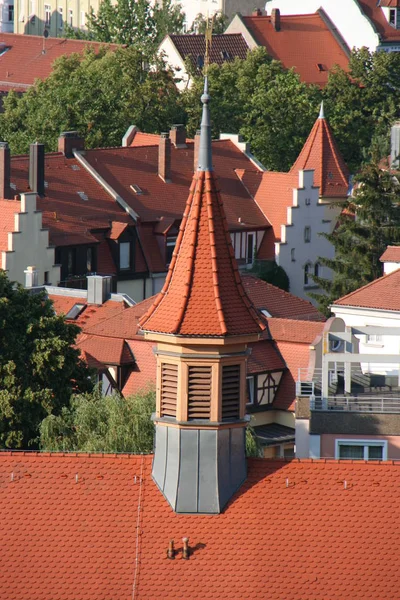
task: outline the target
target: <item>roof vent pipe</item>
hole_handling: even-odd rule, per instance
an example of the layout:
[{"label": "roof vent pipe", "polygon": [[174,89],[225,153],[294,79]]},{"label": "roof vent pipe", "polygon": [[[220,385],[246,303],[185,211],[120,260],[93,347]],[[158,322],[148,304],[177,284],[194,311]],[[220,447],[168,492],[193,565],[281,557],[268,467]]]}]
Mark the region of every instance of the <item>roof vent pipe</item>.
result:
[{"label": "roof vent pipe", "polygon": [[45,186],[44,187],[45,173],[45,156],[44,145],[36,142],[30,145],[29,175],[29,185],[30,191],[35,192],[40,196],[45,196],[44,192]]},{"label": "roof vent pipe", "polygon": [[174,540],[170,540],[167,551],[167,558],[173,560],[171,559],[175,559],[175,553],[174,544]]},{"label": "roof vent pipe", "polygon": [[183,544],[182,557],[183,559],[188,560],[189,558],[189,538],[185,537],[183,538],[182,539]]}]

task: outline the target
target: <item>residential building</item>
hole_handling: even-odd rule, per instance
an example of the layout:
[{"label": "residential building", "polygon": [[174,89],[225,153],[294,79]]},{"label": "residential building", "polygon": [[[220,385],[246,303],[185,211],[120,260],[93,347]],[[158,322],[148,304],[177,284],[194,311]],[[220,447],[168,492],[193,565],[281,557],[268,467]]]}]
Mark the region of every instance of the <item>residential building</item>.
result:
[{"label": "residential building", "polygon": [[371,51],[381,50],[390,51],[400,51],[400,31],[399,8],[397,0],[347,0],[344,7],[344,1],[332,0],[304,0],[300,3],[296,0],[267,0],[265,7],[268,12],[278,8],[282,15],[289,15],[308,14],[317,10],[321,7],[334,25],[335,30],[342,36],[349,48],[360,48],[365,46]]},{"label": "residential building", "polygon": [[[191,83],[190,76],[187,71],[185,62],[190,59],[194,68],[201,73],[205,63],[206,44],[204,35],[193,35],[185,34],[183,35],[167,35],[159,46],[159,55],[164,56],[174,73],[176,83],[178,88],[182,90],[190,87]],[[213,35],[209,55],[209,63],[221,65],[225,62],[231,62],[237,57],[241,59],[245,59],[249,48],[244,38],[241,34],[224,34],[220,35]]]},{"label": "residential building", "polygon": [[325,12],[318,7],[300,16],[297,11],[292,14],[281,14],[278,7],[266,16],[261,10],[257,10],[250,16],[236,15],[226,30],[226,34],[242,34],[251,50],[259,46],[264,46],[269,54],[275,59],[279,60],[286,69],[293,68],[299,75],[302,81],[322,87],[327,84],[329,72],[336,64],[347,71],[350,51],[348,46]]},{"label": "residential building", "polygon": [[198,15],[202,15],[205,18],[211,18],[214,14],[219,13],[226,15],[229,21],[239,11],[243,14],[250,14],[254,9],[254,3],[250,0],[179,0],[174,2],[180,5],[185,15],[185,29],[187,30],[191,28],[195,19]]},{"label": "residential building", "polygon": [[0,33],[12,33],[14,29],[14,0],[3,0],[0,5]]},{"label": "residential building", "polygon": [[39,36],[43,36],[46,30],[48,36],[53,37],[63,37],[65,25],[78,29],[86,30],[86,16],[92,8],[97,13],[99,5],[99,0],[86,0],[82,1],[74,0],[64,0],[55,2],[54,0],[46,0],[46,3],[37,2],[34,0],[17,0],[15,4],[14,25],[14,32],[20,34],[25,34]]}]

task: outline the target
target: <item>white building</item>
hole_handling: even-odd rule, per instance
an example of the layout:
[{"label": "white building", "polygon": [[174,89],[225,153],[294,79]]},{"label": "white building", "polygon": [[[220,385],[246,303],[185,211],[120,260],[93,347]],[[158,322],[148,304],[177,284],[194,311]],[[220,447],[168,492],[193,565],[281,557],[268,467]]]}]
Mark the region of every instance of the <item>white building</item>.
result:
[{"label": "white building", "polygon": [[186,29],[190,29],[191,25],[199,13],[205,17],[210,17],[219,12],[227,16],[229,21],[238,12],[244,15],[251,14],[255,7],[254,0],[175,0],[175,3],[181,5],[182,9],[186,16],[186,22],[185,20]]},{"label": "white building", "polygon": [[1,0],[0,5],[0,33],[12,33],[14,30],[14,0]]}]

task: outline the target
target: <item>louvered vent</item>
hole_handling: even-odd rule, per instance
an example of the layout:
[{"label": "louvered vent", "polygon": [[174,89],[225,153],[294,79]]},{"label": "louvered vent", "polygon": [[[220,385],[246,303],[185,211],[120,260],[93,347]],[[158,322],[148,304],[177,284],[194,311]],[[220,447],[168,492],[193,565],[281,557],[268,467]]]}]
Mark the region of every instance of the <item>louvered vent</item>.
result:
[{"label": "louvered vent", "polygon": [[176,417],[177,392],[178,374],[178,366],[175,364],[162,363],[161,368],[161,417],[167,416],[170,417]]},{"label": "louvered vent", "polygon": [[189,366],[188,381],[188,420],[199,419],[210,419],[211,393],[211,366],[197,366]]},{"label": "louvered vent", "polygon": [[222,370],[222,420],[237,419],[240,417],[240,365],[225,365]]}]

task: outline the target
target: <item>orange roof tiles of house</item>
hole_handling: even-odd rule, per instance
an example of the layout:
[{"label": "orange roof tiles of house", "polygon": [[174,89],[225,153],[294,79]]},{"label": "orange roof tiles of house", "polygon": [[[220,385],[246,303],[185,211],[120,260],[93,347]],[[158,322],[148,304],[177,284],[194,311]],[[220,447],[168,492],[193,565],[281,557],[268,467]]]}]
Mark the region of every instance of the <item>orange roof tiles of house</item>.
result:
[{"label": "orange roof tiles of house", "polygon": [[[241,59],[245,59],[249,50],[247,43],[241,34],[216,34],[212,36],[212,42],[210,46],[209,60],[211,64],[221,64],[232,61],[237,57]],[[169,37],[183,61],[190,58],[196,68],[200,68],[197,60],[199,56],[202,58],[203,64],[206,50],[205,36],[200,34],[194,35],[183,34],[181,35],[170,35]]]},{"label": "orange roof tiles of house", "polygon": [[4,52],[0,55],[0,91],[7,92],[14,90],[21,92],[25,91],[34,84],[35,79],[45,79],[50,75],[53,69],[54,60],[62,56],[74,53],[82,54],[87,46],[96,51],[105,46],[114,49],[118,48],[116,44],[109,45],[79,40],[54,38],[50,37],[45,40],[40,36],[0,33],[0,52]]},{"label": "orange roof tiles of house", "polygon": [[251,349],[251,353],[248,359],[247,366],[247,374],[253,374],[267,371],[281,370],[285,370],[286,368],[285,362],[280,354],[277,350],[273,340],[260,340],[256,342],[248,345]]},{"label": "orange roof tiles of house", "polygon": [[77,304],[82,304],[86,307],[84,309],[73,322],[86,331],[88,329],[103,321],[107,321],[119,315],[123,312],[128,309],[127,305],[122,301],[107,300],[101,305],[96,305],[88,304],[86,297],[68,296],[66,290],[66,295],[56,294],[49,294],[49,299],[53,302],[55,313],[67,315],[70,310]]},{"label": "orange roof tiles of house", "polygon": [[309,321],[281,318],[267,318],[268,328],[273,339],[277,341],[288,341],[297,343],[312,344],[317,336],[321,334],[326,323],[322,321]]},{"label": "orange roof tiles of house", "polygon": [[[176,149],[172,144],[171,151],[171,183],[166,184],[158,175],[159,135],[153,146],[142,145],[143,134],[137,132],[130,147],[113,148],[90,150],[85,151],[85,158],[89,163],[129,205],[139,216],[142,223],[150,222],[157,223],[161,218],[180,221],[185,208],[189,188],[192,180],[194,167],[194,143],[189,141],[186,148]],[[229,140],[213,140],[213,165],[218,177],[218,182],[224,201],[224,205],[230,231],[264,229],[268,228],[270,224],[250,196],[235,173],[235,169],[256,168],[250,159]],[[142,192],[138,194],[131,188],[133,184],[138,185]]]},{"label": "orange roof tiles of house", "polygon": [[112,339],[99,336],[92,336],[84,334],[80,335],[76,345],[78,349],[93,358],[99,363],[106,365],[125,365],[134,363],[134,358],[128,344],[122,339]]},{"label": "orange roof tiles of house", "polygon": [[309,302],[291,294],[250,274],[242,274],[242,282],[245,290],[251,301],[258,310],[267,310],[271,317],[275,317],[289,319],[301,319],[315,321],[325,321],[325,317]]},{"label": "orange roof tiles of house", "polygon": [[[43,211],[43,227],[49,229],[50,245],[59,246],[81,244],[98,243],[98,239],[91,229],[109,229],[111,221],[124,222],[134,224],[132,219],[117,203],[75,159],[67,159],[60,153],[48,153],[45,157],[45,197],[37,197],[37,209]],[[18,156],[11,159],[11,181],[15,186],[18,193],[29,192],[28,185],[29,156]]]},{"label": "orange roof tiles of house", "polygon": [[198,171],[194,176],[174,253],[163,289],[157,296],[151,308],[140,321],[142,330],[189,336],[212,336],[243,335],[260,333],[265,327],[243,289],[230,238],[222,201],[213,171]]},{"label": "orange roof tiles of house", "polygon": [[388,274],[371,282],[349,294],[335,301],[332,306],[338,305],[370,308],[383,310],[396,311],[400,311],[400,270],[396,270]]},{"label": "orange roof tiles of house", "polygon": [[124,397],[127,397],[141,390],[151,389],[155,387],[156,381],[156,360],[154,352],[155,345],[147,341],[136,339],[134,340],[128,340],[128,345],[135,358],[135,364],[132,371],[129,375],[125,385],[122,391]]},{"label": "orange roof tiles of house", "polygon": [[391,26],[381,9],[381,6],[388,6],[397,7],[398,3],[397,0],[391,0],[378,3],[377,0],[357,0],[360,7],[373,24],[383,43],[386,42],[396,42],[400,41],[400,30]]},{"label": "orange roof tiles of house", "polygon": [[314,14],[298,15],[280,15],[280,28],[278,32],[274,27],[271,16],[252,16],[242,17],[243,22],[259,45],[264,46],[272,57],[281,61],[286,69],[294,68],[304,82],[321,86],[327,85],[329,71],[336,65],[347,71],[349,59],[349,51],[345,43],[340,44],[330,28],[323,12],[320,11]]},{"label": "orange roof tiles of house", "polygon": [[[2,508],[0,592],[3,599],[34,600],[146,600],[187,598],[191,600],[257,600],[268,596],[268,600],[294,600],[339,598],[393,600],[400,585],[399,463],[390,462],[283,460],[252,459],[248,461],[248,478],[221,515],[184,515],[174,513],[157,488],[151,477],[152,456],[14,453],[4,452],[0,456],[0,500]],[[182,537],[189,537],[190,560],[182,560]],[[166,553],[170,539],[175,540],[176,558],[168,561]],[[267,539],[273,546],[273,554],[261,551]]]},{"label": "orange roof tiles of house", "polygon": [[299,170],[314,170],[314,185],[319,187],[321,197],[341,197],[346,198],[348,193],[350,173],[346,165],[335,140],[328,122],[323,115],[323,110],[321,107],[321,113],[314,125],[307,140],[304,145],[298,157],[292,167],[289,173],[297,174]]},{"label": "orange roof tiles of house", "polygon": [[385,251],[380,258],[381,263],[382,262],[400,262],[400,246],[388,246]]}]

